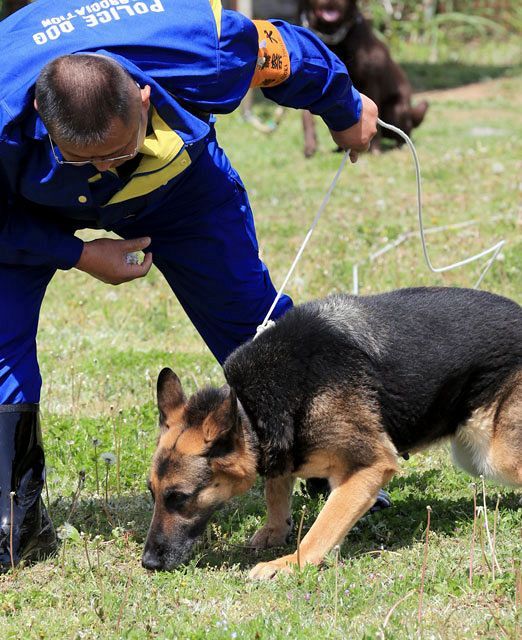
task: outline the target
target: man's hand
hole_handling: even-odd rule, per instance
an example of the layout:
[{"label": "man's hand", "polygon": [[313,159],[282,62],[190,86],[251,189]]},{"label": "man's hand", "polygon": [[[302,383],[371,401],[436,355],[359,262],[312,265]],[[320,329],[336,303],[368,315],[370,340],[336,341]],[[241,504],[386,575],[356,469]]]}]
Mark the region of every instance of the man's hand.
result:
[{"label": "man's hand", "polygon": [[376,104],[370,98],[360,93],[362,102],[361,116],[358,122],[351,127],[342,131],[334,131],[330,130],[331,136],[338,146],[345,150],[350,149],[350,159],[353,164],[357,161],[359,152],[368,150],[372,139],[377,132],[377,125],[378,109]]},{"label": "man's hand", "polygon": [[84,243],[83,251],[78,262],[75,267],[106,283],[116,285],[145,276],[151,268],[152,262],[152,253],[146,253],[142,264],[128,264],[127,259],[127,254],[145,249],[151,242],[151,238],[146,237],[136,239],[126,240],[103,238]]}]

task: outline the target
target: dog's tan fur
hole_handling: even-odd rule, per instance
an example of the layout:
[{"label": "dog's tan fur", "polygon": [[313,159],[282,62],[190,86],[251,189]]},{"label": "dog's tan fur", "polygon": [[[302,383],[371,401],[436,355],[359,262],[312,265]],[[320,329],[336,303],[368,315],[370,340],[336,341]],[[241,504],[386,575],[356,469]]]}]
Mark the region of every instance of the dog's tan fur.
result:
[{"label": "dog's tan fur", "polygon": [[244,493],[254,484],[257,473],[264,475],[268,517],[265,525],[250,540],[255,549],[284,545],[291,528],[291,496],[295,478],[327,478],[331,491],[325,505],[295,553],[253,567],[250,577],[264,579],[300,564],[318,564],[375,502],[379,491],[396,473],[400,456],[446,439],[451,442],[455,461],[470,473],[522,487],[522,309],[513,301],[485,292],[460,289],[422,288],[396,291],[364,298],[340,295],[307,303],[289,312],[259,338],[238,348],[227,360],[223,369],[231,387],[200,389],[187,401],[178,378],[169,368],[162,371],[158,380],[158,405],[160,416],[160,435],[150,474],[150,487],[156,503],[142,561],[148,569],[172,569],[184,561],[215,510],[232,497]]},{"label": "dog's tan fur", "polygon": [[180,517],[185,521],[189,521],[202,511],[213,509],[216,504],[222,504],[233,496],[246,492],[254,483],[256,475],[256,467],[255,458],[239,434],[233,452],[224,458],[216,457],[210,465],[211,477],[204,488],[198,492],[197,496],[189,499],[183,507],[175,512],[169,509],[165,496],[172,490],[180,491],[189,495],[193,494],[200,483],[201,473],[206,467],[203,457],[210,444],[220,435],[220,427],[214,414],[208,415],[200,424],[187,428],[185,423],[186,413],[186,400],[177,378],[166,376],[158,396],[158,405],[160,409],[160,434],[149,481],[149,489],[156,498],[151,530],[169,540],[179,525]]},{"label": "dog's tan fur", "polygon": [[[378,415],[371,402],[363,397],[342,398],[327,391],[312,403],[308,420],[313,422],[329,416],[332,429],[322,435],[315,448],[293,473],[266,479],[265,490],[268,517],[266,523],[249,541],[254,548],[262,548],[284,545],[291,530],[291,495],[295,477],[327,477],[332,490],[323,509],[301,543],[299,551],[255,566],[249,575],[256,579],[267,579],[298,564],[318,564],[335,545],[339,544],[358,519],[373,505],[379,491],[397,472],[397,451],[380,425]],[[150,487],[156,498],[151,533],[160,529],[167,538],[175,537],[180,520],[189,521],[203,511],[212,510],[234,496],[245,492],[255,483],[257,458],[251,442],[247,418],[241,413],[231,448],[226,454],[208,457],[209,449],[223,437],[231,402],[229,395],[217,408],[198,423],[187,425],[187,404],[179,385],[171,385],[169,393],[159,397],[162,428],[150,475]],[[457,462],[475,474],[481,473],[510,484],[522,485],[522,372],[518,372],[504,384],[493,402],[477,411],[459,428],[453,441]],[[169,512],[160,497],[169,488],[178,487],[190,494],[200,482],[202,466],[210,468],[210,475],[194,497],[189,499],[178,513]]]},{"label": "dog's tan fur", "polygon": [[494,402],[473,412],[467,422],[461,426],[452,442],[452,450],[454,461],[460,466],[473,475],[484,475],[503,484],[517,486],[522,484],[522,445],[520,432],[522,424],[522,371],[508,380]]}]

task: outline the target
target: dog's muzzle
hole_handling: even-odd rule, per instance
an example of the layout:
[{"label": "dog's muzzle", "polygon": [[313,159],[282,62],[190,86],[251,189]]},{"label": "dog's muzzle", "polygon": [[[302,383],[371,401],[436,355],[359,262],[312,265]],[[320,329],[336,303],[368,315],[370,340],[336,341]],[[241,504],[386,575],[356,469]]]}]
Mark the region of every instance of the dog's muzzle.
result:
[{"label": "dog's muzzle", "polygon": [[171,571],[188,560],[193,547],[204,531],[212,513],[206,513],[196,520],[179,522],[173,530],[168,531],[156,526],[153,520],[146,540],[142,557],[142,566],[146,569],[153,571]]}]

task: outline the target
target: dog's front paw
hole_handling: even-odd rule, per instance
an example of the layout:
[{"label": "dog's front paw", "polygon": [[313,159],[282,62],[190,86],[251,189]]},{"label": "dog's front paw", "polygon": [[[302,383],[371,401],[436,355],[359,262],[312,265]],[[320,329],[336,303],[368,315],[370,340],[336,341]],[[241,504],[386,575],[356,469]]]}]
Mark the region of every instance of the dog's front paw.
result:
[{"label": "dog's front paw", "polygon": [[254,580],[268,580],[273,578],[280,572],[289,573],[293,571],[297,566],[297,561],[296,554],[291,554],[293,555],[284,556],[270,562],[266,562],[258,563],[249,573],[249,579]]},{"label": "dog's front paw", "polygon": [[249,542],[249,546],[259,550],[278,546],[282,546],[287,543],[291,529],[291,524],[284,523],[283,526],[274,527],[273,525],[266,524],[253,535]]}]

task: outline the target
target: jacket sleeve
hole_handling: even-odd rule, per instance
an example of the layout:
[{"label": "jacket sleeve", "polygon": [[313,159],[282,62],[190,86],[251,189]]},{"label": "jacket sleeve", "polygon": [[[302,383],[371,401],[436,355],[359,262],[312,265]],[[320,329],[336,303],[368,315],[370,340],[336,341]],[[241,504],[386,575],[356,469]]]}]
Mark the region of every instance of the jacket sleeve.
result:
[{"label": "jacket sleeve", "polygon": [[0,262],[4,264],[36,266],[47,266],[63,269],[68,269],[74,266],[79,260],[83,246],[83,242],[58,224],[47,220],[40,220],[36,213],[29,210],[32,205],[17,202],[9,190],[7,181],[0,166]]},{"label": "jacket sleeve", "polygon": [[217,55],[215,63],[216,73],[200,79],[197,84],[187,83],[174,89],[178,97],[202,110],[217,113],[229,113],[238,106],[251,85],[257,68],[260,43],[266,31],[270,38],[281,38],[289,60],[289,73],[277,86],[261,87],[265,96],[283,106],[308,110],[322,117],[328,127],[334,130],[343,130],[355,124],[360,118],[361,102],[359,93],[353,86],[345,65],[310,31],[279,20],[255,23],[239,13],[231,11],[222,11],[218,32]]},{"label": "jacket sleeve", "polygon": [[290,60],[290,76],[285,82],[272,87],[262,89],[265,96],[281,105],[295,108],[306,109],[321,117],[329,128],[336,131],[347,129],[358,122],[361,114],[361,100],[359,92],[353,86],[346,67],[315,34],[306,29],[277,20],[269,22],[276,27],[287,49]]}]

